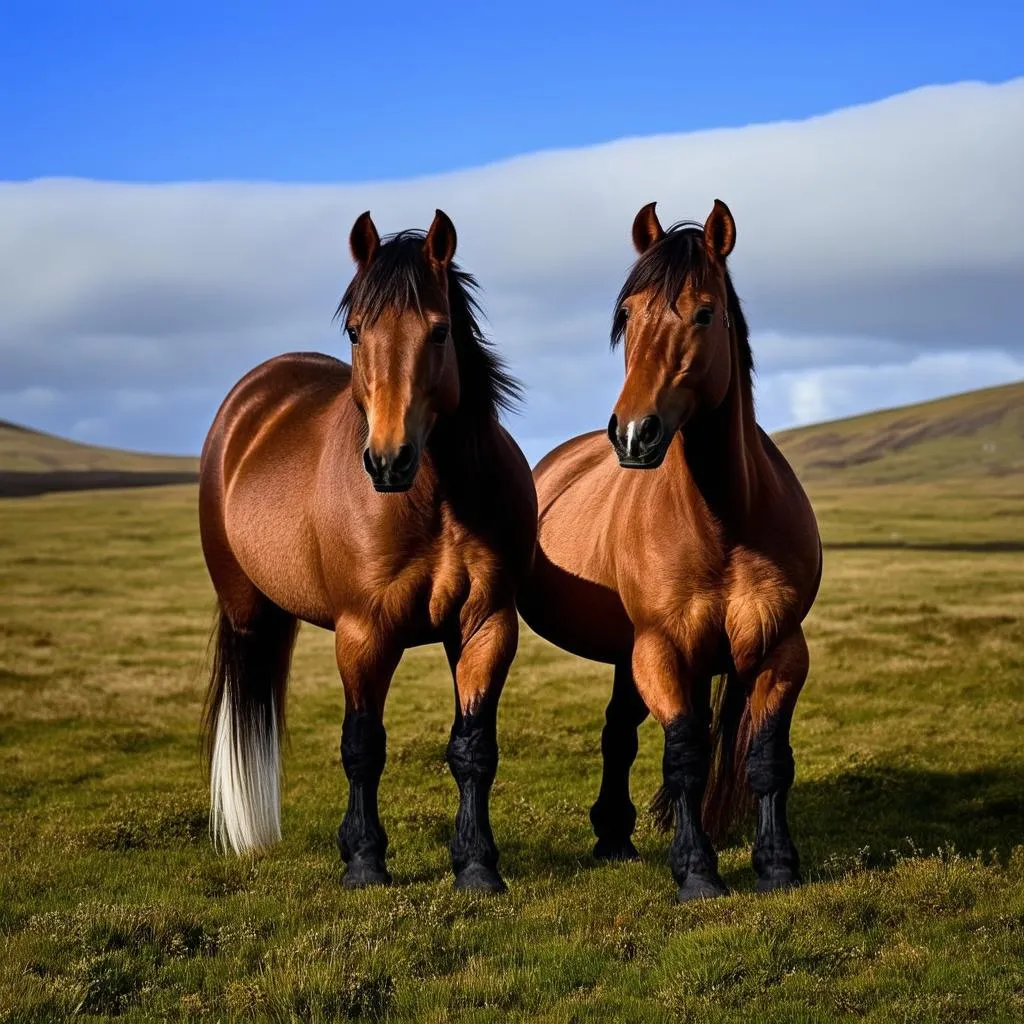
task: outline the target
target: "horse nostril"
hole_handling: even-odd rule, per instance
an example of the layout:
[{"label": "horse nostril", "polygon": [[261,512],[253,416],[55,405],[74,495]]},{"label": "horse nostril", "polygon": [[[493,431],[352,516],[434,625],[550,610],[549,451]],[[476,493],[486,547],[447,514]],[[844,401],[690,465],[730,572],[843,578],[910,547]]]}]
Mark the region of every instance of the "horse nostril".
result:
[{"label": "horse nostril", "polygon": [[613,446],[617,450],[619,446],[618,431],[618,425],[617,416],[613,413],[610,418],[607,429],[608,436]]},{"label": "horse nostril", "polygon": [[391,467],[393,472],[402,476],[411,469],[415,461],[416,455],[416,450],[414,446],[410,444],[403,444],[399,448],[392,461]]},{"label": "horse nostril", "polygon": [[376,471],[374,460],[369,448],[370,447],[364,448],[363,457],[363,462],[365,470],[371,477],[375,475]]},{"label": "horse nostril", "polygon": [[639,425],[638,432],[638,439],[643,447],[647,448],[651,448],[657,445],[661,440],[663,436],[663,430],[662,423],[659,416],[652,415],[644,418]]}]

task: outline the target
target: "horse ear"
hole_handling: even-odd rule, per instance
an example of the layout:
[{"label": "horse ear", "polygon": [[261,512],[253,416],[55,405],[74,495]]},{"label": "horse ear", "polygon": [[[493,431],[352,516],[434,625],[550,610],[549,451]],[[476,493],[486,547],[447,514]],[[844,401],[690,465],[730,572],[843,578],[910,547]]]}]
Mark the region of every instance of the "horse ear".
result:
[{"label": "horse ear", "polygon": [[664,237],[665,233],[655,212],[656,202],[651,202],[643,207],[637,214],[634,220],[632,228],[632,239],[635,248],[640,255],[644,253],[654,244],[658,242]]},{"label": "horse ear", "polygon": [[437,209],[432,223],[427,233],[424,244],[424,252],[430,260],[445,269],[451,262],[455,254],[457,242],[457,235],[454,225],[449,217],[441,210]]},{"label": "horse ear", "polygon": [[380,237],[368,210],[357,217],[350,234],[349,244],[352,257],[361,270],[366,268],[372,260],[376,253],[380,243]]},{"label": "horse ear", "polygon": [[724,261],[733,250],[736,238],[736,227],[734,219],[727,205],[719,199],[715,199],[713,208],[704,225],[705,247],[711,257],[719,261]]}]

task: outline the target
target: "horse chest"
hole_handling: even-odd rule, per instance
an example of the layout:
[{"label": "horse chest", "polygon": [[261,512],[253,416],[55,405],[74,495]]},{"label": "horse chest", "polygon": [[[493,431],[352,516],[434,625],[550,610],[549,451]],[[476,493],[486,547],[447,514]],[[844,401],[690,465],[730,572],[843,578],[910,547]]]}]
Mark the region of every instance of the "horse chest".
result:
[{"label": "horse chest", "polygon": [[479,539],[458,529],[442,546],[429,582],[429,598],[426,611],[432,628],[438,628],[457,615],[463,620],[482,622],[494,609],[496,595],[502,583],[502,561],[498,553]]},{"label": "horse chest", "polygon": [[741,674],[753,673],[768,654],[799,618],[798,590],[781,567],[761,555],[745,552],[731,566],[728,582],[725,627],[733,662]]},{"label": "horse chest", "polygon": [[724,640],[734,663],[741,672],[753,671],[782,636],[794,618],[797,593],[778,566],[762,556],[742,549],[726,554],[704,548],[699,557],[691,554],[642,568],[623,595],[628,612],[636,628],[655,628],[666,632],[687,662],[703,669],[720,658]]},{"label": "horse chest", "polygon": [[456,528],[445,528],[436,537],[428,539],[399,555],[394,549],[381,555],[378,571],[370,577],[372,584],[351,595],[350,599],[356,606],[368,610],[377,630],[405,635],[411,644],[437,640],[445,626],[456,618],[472,617],[475,610],[488,611],[491,607],[500,576],[500,561],[484,543]]}]

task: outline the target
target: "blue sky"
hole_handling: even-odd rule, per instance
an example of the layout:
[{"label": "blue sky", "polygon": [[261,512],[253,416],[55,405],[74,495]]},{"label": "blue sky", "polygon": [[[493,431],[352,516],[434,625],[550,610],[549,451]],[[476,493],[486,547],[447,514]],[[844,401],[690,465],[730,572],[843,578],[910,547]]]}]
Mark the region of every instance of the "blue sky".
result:
[{"label": "blue sky", "polygon": [[1024,377],[1019,297],[1024,257],[1024,3],[600,4],[445,2],[218,3],[187,0],[0,0],[0,417],[93,443],[171,452],[197,452],[220,400],[240,376],[266,357],[311,348],[348,358],[348,347],[331,314],[353,271],[345,242],[354,217],[370,207],[382,232],[427,226],[437,205],[455,218],[461,263],[480,278],[491,337],[528,388],[525,409],[509,423],[532,461],[572,434],[604,426],[622,382],[622,354],[608,351],[608,311],[631,259],[629,228],[637,208],[655,199],[664,222],[706,216],[715,197],[728,201],[739,227],[730,266],[753,332],[758,420],[769,431]]},{"label": "blue sky", "polygon": [[188,0],[0,0],[0,179],[71,176],[130,181],[210,180],[351,181],[395,179],[467,167],[542,149],[580,146],[618,138],[799,118],[896,94],[920,85],[970,80],[1001,81],[1024,72],[1024,5],[1017,3],[704,3],[580,4],[463,2],[199,3]]}]

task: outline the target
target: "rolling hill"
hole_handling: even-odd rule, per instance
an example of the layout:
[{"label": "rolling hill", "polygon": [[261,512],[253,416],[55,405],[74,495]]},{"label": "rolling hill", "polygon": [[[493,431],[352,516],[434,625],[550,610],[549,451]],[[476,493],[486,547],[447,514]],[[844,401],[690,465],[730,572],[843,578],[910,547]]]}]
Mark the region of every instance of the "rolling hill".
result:
[{"label": "rolling hill", "polygon": [[196,479],[198,458],[145,454],[82,444],[0,420],[0,496],[21,496],[57,491],[123,487],[155,486],[165,484],[190,482]]},{"label": "rolling hill", "polygon": [[1024,381],[1009,385],[969,392],[936,400],[783,432],[774,439],[796,469],[814,505],[826,548],[919,548],[937,551],[1024,551]]},{"label": "rolling hill", "polygon": [[921,484],[961,478],[1001,478],[1024,474],[1024,381],[965,393],[918,404],[781,432],[774,439],[807,485],[834,483],[856,485],[907,483]]}]

